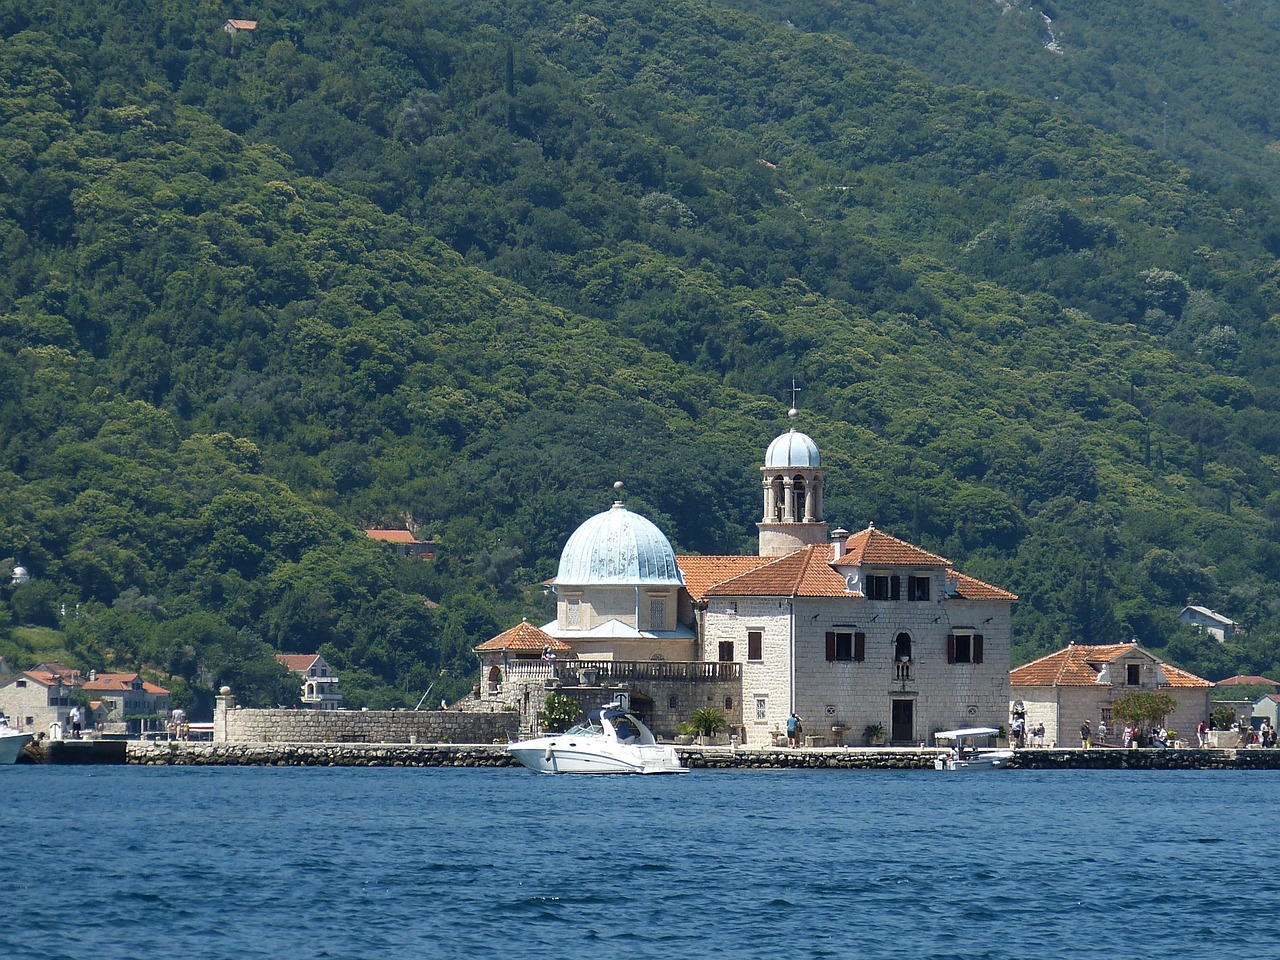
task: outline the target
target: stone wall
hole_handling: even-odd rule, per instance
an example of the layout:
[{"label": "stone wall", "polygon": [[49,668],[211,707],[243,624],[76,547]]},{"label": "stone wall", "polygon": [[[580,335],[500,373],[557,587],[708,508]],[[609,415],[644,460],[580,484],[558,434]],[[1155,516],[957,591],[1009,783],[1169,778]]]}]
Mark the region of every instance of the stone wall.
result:
[{"label": "stone wall", "polygon": [[[123,762],[136,765],[498,767],[519,767],[502,745],[221,743],[129,741]],[[1100,749],[1088,750],[1074,749],[1018,751],[1007,769],[1261,770],[1280,770],[1280,750],[1226,750]],[[937,749],[752,749],[690,746],[677,748],[682,763],[692,769],[904,770],[932,768]],[[997,772],[981,776],[1017,775]],[[122,762],[103,758],[95,762]]]},{"label": "stone wall", "polygon": [[213,738],[216,743],[272,742],[285,743],[490,744],[516,738],[519,726],[518,715],[507,712],[473,713],[453,710],[437,711],[392,710],[386,711],[267,709],[247,709],[236,706],[232,695],[225,693],[219,697],[215,711]]}]

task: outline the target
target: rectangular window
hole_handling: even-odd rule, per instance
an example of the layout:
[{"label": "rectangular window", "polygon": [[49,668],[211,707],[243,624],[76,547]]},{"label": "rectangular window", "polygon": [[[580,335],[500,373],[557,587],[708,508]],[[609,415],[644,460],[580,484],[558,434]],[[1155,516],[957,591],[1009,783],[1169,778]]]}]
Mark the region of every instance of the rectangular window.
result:
[{"label": "rectangular window", "polygon": [[762,650],[762,632],[758,631],[749,631],[747,635],[748,643],[748,661],[760,661],[763,659]]},{"label": "rectangular window", "polygon": [[928,601],[930,598],[930,590],[931,578],[924,576],[912,576],[908,578],[908,600],[915,601]]},{"label": "rectangular window", "polygon": [[718,649],[719,656],[718,658],[720,662],[734,662],[734,643],[731,641],[720,641]]},{"label": "rectangular window", "polygon": [[979,664],[983,662],[983,636],[979,634],[955,634],[947,636],[947,647],[948,663],[952,664],[961,663],[970,663]]},{"label": "rectangular window", "polygon": [[861,632],[853,632],[834,631],[826,633],[826,659],[830,662],[863,662],[865,658],[865,634]]},{"label": "rectangular window", "polygon": [[665,607],[665,599],[650,599],[649,604],[649,621],[651,630],[666,630]]},{"label": "rectangular window", "polygon": [[1141,668],[1140,664],[1127,664],[1127,685],[1133,686],[1137,686],[1141,685]]},{"label": "rectangular window", "polygon": [[891,599],[890,595],[891,591],[890,577],[884,576],[869,576],[867,579],[867,598],[873,600],[886,600]]},{"label": "rectangular window", "polygon": [[757,721],[764,721],[767,717],[767,698],[758,696],[755,700],[755,717]]}]

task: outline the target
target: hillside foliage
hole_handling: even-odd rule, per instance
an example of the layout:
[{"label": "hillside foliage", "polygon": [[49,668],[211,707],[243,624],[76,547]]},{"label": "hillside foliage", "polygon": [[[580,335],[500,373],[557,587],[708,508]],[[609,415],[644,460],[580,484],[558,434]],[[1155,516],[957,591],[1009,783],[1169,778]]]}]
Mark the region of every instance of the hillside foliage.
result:
[{"label": "hillside foliage", "polygon": [[[753,552],[761,458],[799,384],[802,426],[822,447],[831,525],[877,524],[1021,595],[1013,643],[1018,663],[1070,642],[1138,641],[1178,665],[1208,677],[1280,672],[1280,402],[1276,201],[1254,181],[1192,172],[1164,151],[994,77],[924,74],[897,48],[844,37],[856,9],[910,10],[914,4],[854,5],[786,25],[731,7],[662,0],[634,4],[264,0],[256,32],[228,35],[222,5],[158,0],[0,3],[0,564],[27,566],[31,582],[0,588],[0,651],[15,664],[30,656],[10,627],[55,627],[84,666],[144,666],[198,707],[225,681],[252,703],[287,700],[290,686],[271,653],[320,651],[339,671],[350,703],[411,707],[432,684],[452,701],[471,687],[475,646],[525,616],[551,618],[545,590],[566,536],[626,481],[628,505],[653,519],[685,552]],[[360,528],[409,524],[440,547],[431,563],[398,562]],[[1177,627],[1176,614],[1192,598],[1246,627],[1225,646]],[[1218,76],[1242,104],[1251,72]],[[1066,70],[1053,81],[1084,96],[1088,81]]]}]

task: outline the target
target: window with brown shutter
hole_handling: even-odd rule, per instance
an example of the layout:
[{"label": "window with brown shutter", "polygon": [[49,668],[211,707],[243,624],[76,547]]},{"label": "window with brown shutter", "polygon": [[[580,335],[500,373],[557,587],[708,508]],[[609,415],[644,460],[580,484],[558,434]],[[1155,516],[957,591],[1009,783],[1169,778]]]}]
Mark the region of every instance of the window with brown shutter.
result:
[{"label": "window with brown shutter", "polygon": [[853,660],[856,662],[865,662],[865,644],[866,638],[865,633],[859,632],[854,633],[854,641]]}]

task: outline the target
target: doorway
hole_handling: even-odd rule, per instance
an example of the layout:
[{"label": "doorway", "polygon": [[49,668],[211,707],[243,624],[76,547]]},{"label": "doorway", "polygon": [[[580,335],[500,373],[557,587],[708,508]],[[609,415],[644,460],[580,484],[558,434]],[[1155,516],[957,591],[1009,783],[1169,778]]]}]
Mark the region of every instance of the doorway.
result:
[{"label": "doorway", "polygon": [[893,744],[915,742],[914,729],[914,701],[907,699],[893,699],[891,703],[891,721],[890,738]]}]

